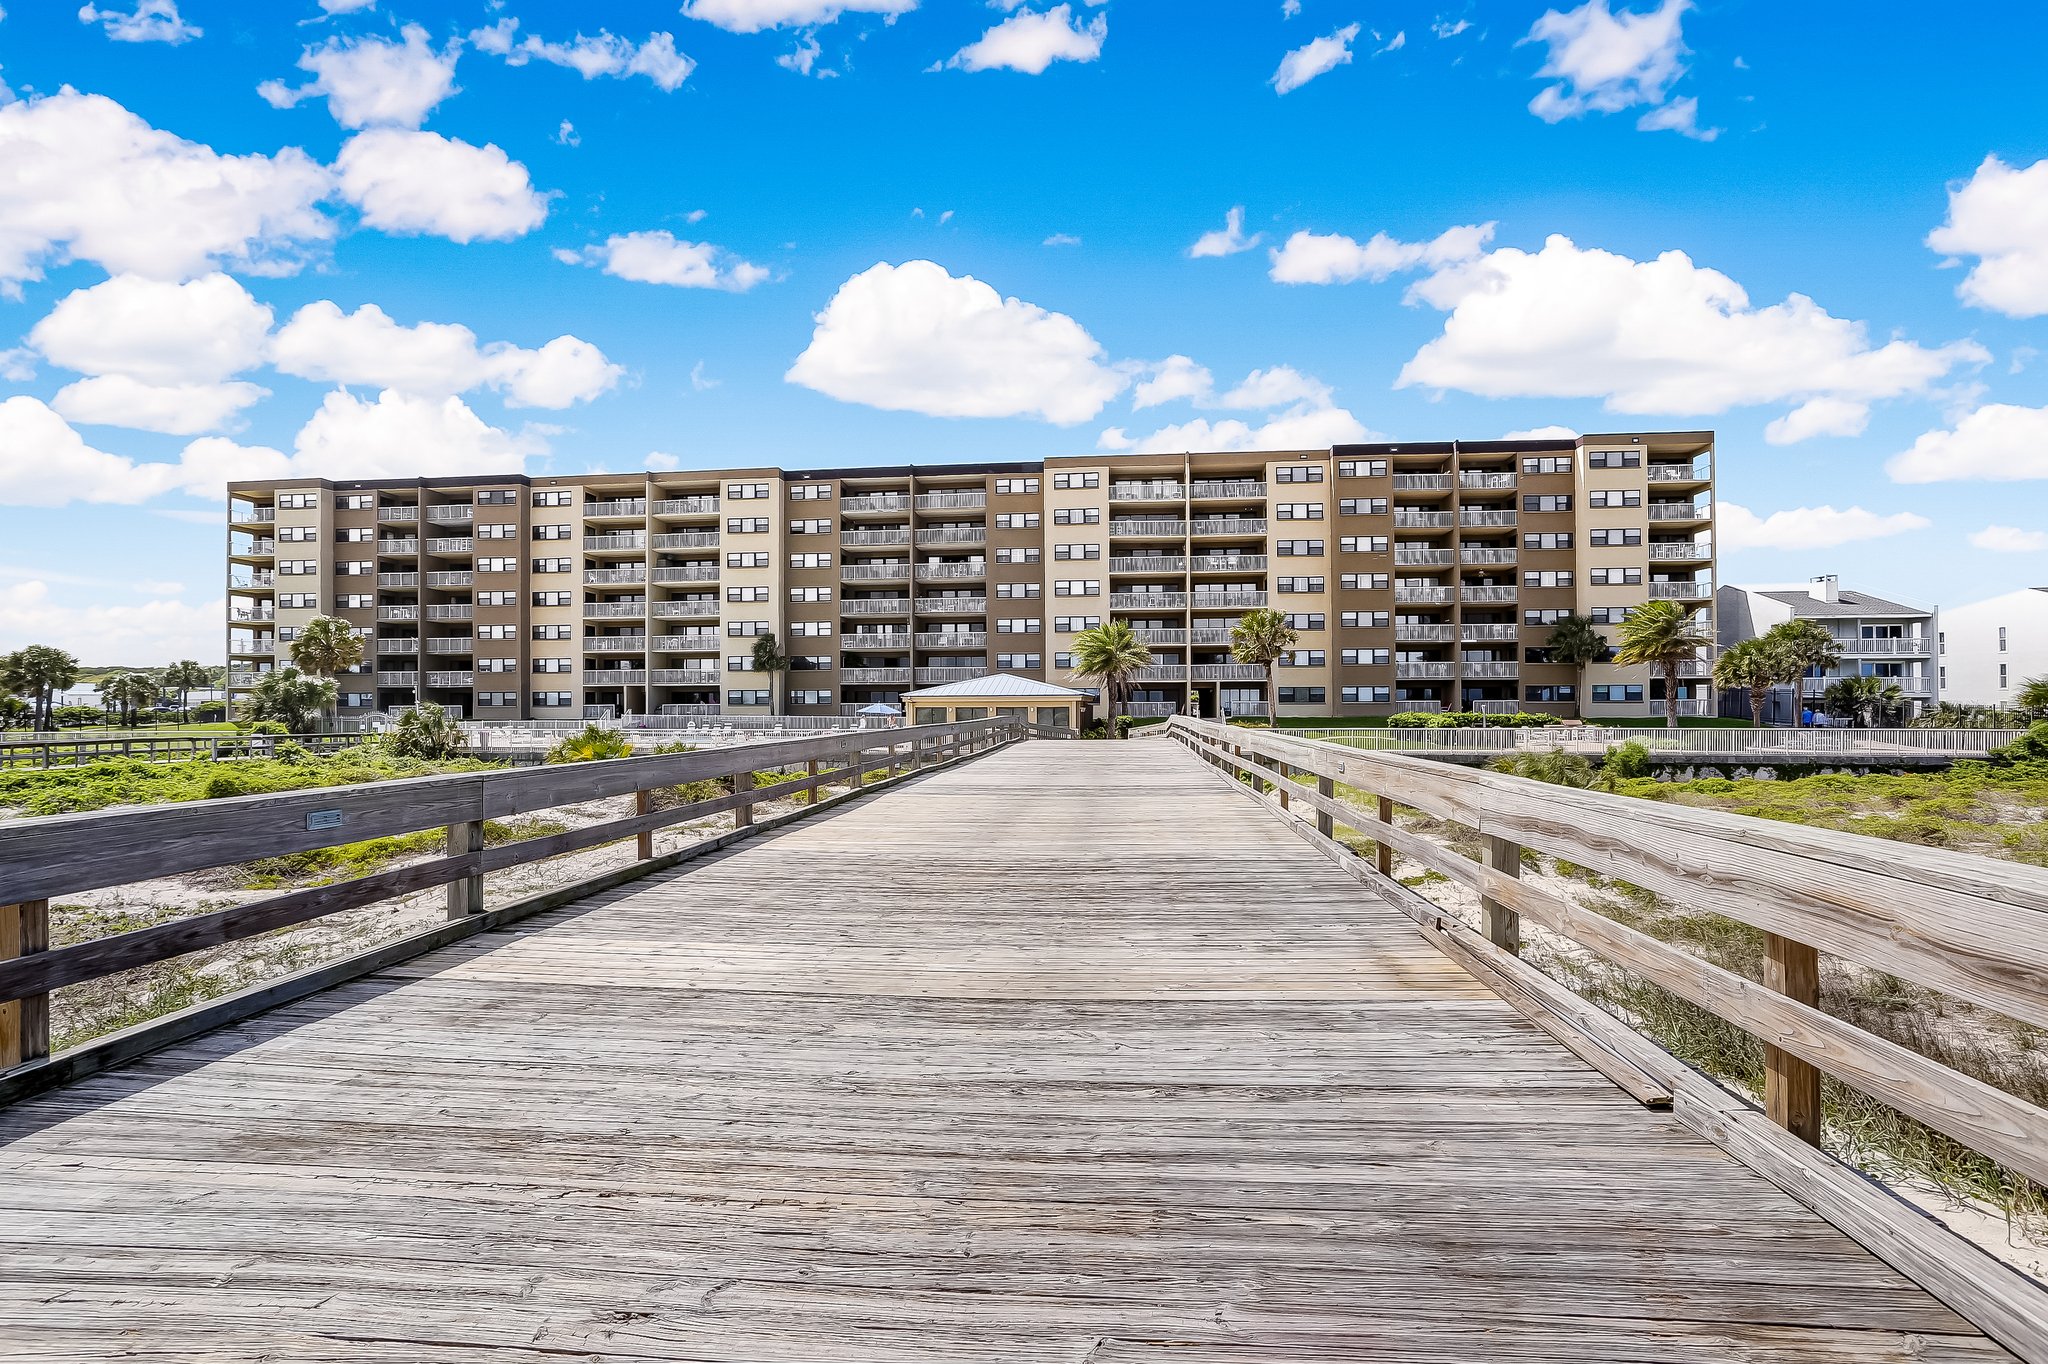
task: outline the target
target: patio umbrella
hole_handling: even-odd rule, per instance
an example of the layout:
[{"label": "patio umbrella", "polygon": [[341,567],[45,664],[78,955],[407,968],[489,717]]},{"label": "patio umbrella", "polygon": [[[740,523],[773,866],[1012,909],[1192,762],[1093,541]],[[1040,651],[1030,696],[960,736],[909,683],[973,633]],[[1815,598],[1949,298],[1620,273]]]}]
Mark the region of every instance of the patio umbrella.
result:
[{"label": "patio umbrella", "polygon": [[875,703],[861,709],[857,713],[861,715],[888,716],[897,716],[902,714],[901,710],[884,703]]}]

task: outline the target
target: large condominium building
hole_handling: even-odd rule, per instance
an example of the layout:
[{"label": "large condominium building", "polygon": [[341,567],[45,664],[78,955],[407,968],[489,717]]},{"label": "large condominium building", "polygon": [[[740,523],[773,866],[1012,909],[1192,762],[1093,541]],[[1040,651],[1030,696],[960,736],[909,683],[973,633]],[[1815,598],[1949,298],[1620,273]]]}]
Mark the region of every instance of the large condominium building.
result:
[{"label": "large condominium building", "polygon": [[[1265,671],[1232,658],[1229,631],[1247,608],[1286,612],[1300,638],[1277,677],[1282,714],[1347,715],[1465,706],[1618,716],[1660,714],[1665,699],[1646,669],[1593,664],[1577,697],[1574,672],[1544,655],[1551,624],[1575,611],[1610,626],[1645,599],[1670,599],[1712,615],[1712,433],[1688,432],[1552,440],[1363,445],[1281,453],[1081,456],[1027,464],[525,476],[362,482],[308,480],[230,484],[228,647],[231,691],[245,691],[286,659],[294,633],[322,612],[348,620],[367,644],[365,665],[340,679],[344,712],[391,711],[424,699],[478,718],[561,718],[637,714],[766,713],[773,679],[751,670],[754,637],[772,632],[794,662],[782,680],[791,714],[835,714],[993,670],[1068,682],[1074,635],[1109,618],[1127,619],[1154,651],[1133,706],[1138,713],[1261,714]],[[1711,713],[1705,659],[1686,669],[1682,712]]]},{"label": "large condominium building", "polygon": [[[1799,683],[1801,710],[1817,708],[1828,685],[1846,676],[1873,676],[1900,687],[1909,717],[1935,705],[1944,690],[1936,659],[1941,630],[1935,610],[1896,602],[1842,586],[1835,575],[1822,575],[1800,587],[1721,587],[1716,612],[1721,647],[1762,635],[1773,626],[1792,619],[1813,620],[1828,630],[1842,650],[1842,661],[1832,669],[1814,672]],[[1773,688],[1766,698],[1766,722],[1788,724],[1794,720],[1791,687]],[[1749,697],[1737,691],[1721,698],[1728,712],[1749,719]]]},{"label": "large condominium building", "polygon": [[1941,621],[1941,699],[1976,705],[2014,706],[2026,682],[2048,675],[2048,588],[2034,586],[1944,612]]}]

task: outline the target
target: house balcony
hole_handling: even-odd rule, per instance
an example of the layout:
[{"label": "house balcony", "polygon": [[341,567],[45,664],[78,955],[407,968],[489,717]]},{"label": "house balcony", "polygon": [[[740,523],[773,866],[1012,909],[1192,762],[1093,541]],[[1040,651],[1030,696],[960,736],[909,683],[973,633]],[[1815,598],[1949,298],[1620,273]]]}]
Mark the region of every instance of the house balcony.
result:
[{"label": "house balcony", "polygon": [[1653,522],[1706,522],[1713,518],[1709,508],[1688,503],[1653,503],[1647,506],[1647,519]]},{"label": "house balcony", "polygon": [[1263,665],[1229,664],[1194,664],[1191,670],[1193,681],[1231,681],[1264,683],[1268,671]]},{"label": "house balcony", "polygon": [[228,686],[232,689],[246,689],[255,687],[269,674],[269,670],[256,670],[254,671],[229,671],[228,676]]},{"label": "house balcony", "polygon": [[436,620],[449,621],[467,621],[473,618],[473,605],[469,603],[454,603],[452,604],[435,604],[425,607],[425,619],[432,621]]},{"label": "house balcony", "polygon": [[1835,640],[1846,656],[1886,657],[1927,657],[1933,654],[1932,642],[1928,637],[1880,638],[1839,638]]},{"label": "house balcony", "polygon": [[1652,463],[1647,466],[1645,472],[1647,482],[1654,484],[1697,484],[1710,482],[1713,477],[1711,458],[1704,457],[1685,463]]},{"label": "house balcony", "polygon": [[1110,610],[1171,610],[1186,609],[1190,600],[1190,594],[1184,592],[1128,593],[1112,592],[1109,598]]},{"label": "house balcony", "polygon": [[231,642],[227,650],[230,655],[240,657],[266,657],[275,654],[277,641],[274,636],[259,636],[253,638]]},{"label": "house balcony", "polygon": [[415,556],[420,552],[421,542],[416,538],[383,538],[376,541],[376,551],[380,556],[407,557]]},{"label": "house balcony", "polygon": [[413,687],[418,685],[419,675],[418,671],[380,671],[376,673],[376,684],[381,687]]},{"label": "house balcony", "polygon": [[599,519],[644,518],[648,511],[648,502],[644,499],[626,498],[590,502],[583,507],[582,514],[585,519]]},{"label": "house balcony", "polygon": [[650,637],[652,650],[656,653],[719,653],[722,649],[722,638],[715,632],[658,635]]},{"label": "house balcony", "polygon": [[239,578],[231,579],[228,585],[230,590],[241,591],[256,589],[269,589],[275,587],[275,574],[270,571],[259,570],[251,572]]},{"label": "house balcony", "polygon": [[1482,643],[1495,642],[1518,643],[1520,638],[1520,626],[1512,624],[1466,624],[1459,627],[1459,638],[1466,643]]},{"label": "house balcony", "polygon": [[1152,648],[1180,647],[1187,645],[1189,632],[1185,629],[1135,629],[1134,634],[1140,642]]},{"label": "house balcony", "polygon": [[1460,666],[1460,677],[1469,680],[1511,680],[1519,677],[1519,665],[1513,662],[1491,661],[1463,661]]},{"label": "house balcony", "polygon": [[1447,681],[1452,678],[1454,665],[1447,661],[1397,661],[1395,665],[1396,679],[1402,681]]},{"label": "house balcony", "polygon": [[906,493],[879,493],[841,497],[840,502],[841,513],[848,515],[878,515],[906,513],[911,510],[911,496]]},{"label": "house balcony", "polygon": [[1180,555],[1160,554],[1156,555],[1121,555],[1109,557],[1108,563],[1109,573],[1125,575],[1157,575],[1185,573],[1189,567],[1189,558]]},{"label": "house balcony", "polygon": [[475,537],[465,536],[452,537],[432,537],[427,542],[427,550],[431,553],[439,555],[461,555],[474,553]]},{"label": "house balcony", "polygon": [[1394,553],[1394,561],[1397,566],[1430,567],[1450,566],[1457,558],[1452,550],[1396,546]]},{"label": "house balcony", "polygon": [[273,507],[231,507],[228,519],[231,525],[267,525],[274,524],[277,510]]},{"label": "house balcony", "polygon": [[979,546],[986,544],[988,535],[986,527],[945,527],[918,529],[915,533],[915,543],[920,547]]},{"label": "house balcony", "polygon": [[906,666],[894,667],[869,667],[841,668],[839,675],[841,683],[846,685],[863,684],[906,685],[912,682],[912,669]]},{"label": "house balcony", "polygon": [[602,687],[646,684],[649,676],[647,669],[608,668],[604,669],[585,669],[582,674],[584,686],[591,687]]},{"label": "house balcony", "polygon": [[[979,631],[942,632],[919,632],[914,636],[917,648],[940,651],[986,649],[989,641],[988,633]],[[904,635],[894,637],[908,639],[912,636]]]},{"label": "house balcony", "polygon": [[1178,481],[1137,482],[1115,483],[1110,486],[1108,500],[1112,502],[1180,502],[1186,499],[1189,489]]},{"label": "house balcony", "polygon": [[456,570],[454,571],[436,571],[425,574],[425,584],[430,587],[439,588],[450,588],[471,587],[474,582],[474,572],[469,570]]},{"label": "house balcony", "polygon": [[1233,591],[1205,592],[1198,590],[1193,593],[1193,606],[1197,609],[1247,609],[1266,606],[1267,594],[1262,591]]},{"label": "house balcony", "polygon": [[257,606],[259,607],[231,608],[228,614],[230,619],[236,621],[275,621],[276,611],[270,606]]},{"label": "house balcony", "polygon": [[1460,471],[1457,476],[1458,487],[1462,490],[1485,492],[1512,492],[1518,485],[1518,476],[1515,472],[1495,471]]},{"label": "house balcony", "polygon": [[1710,597],[1713,591],[1712,584],[1706,581],[1652,581],[1646,585],[1649,598],[1653,600],[1696,600]]},{"label": "house balcony", "polygon": [[419,507],[408,504],[379,507],[376,514],[379,523],[416,523],[419,518]]},{"label": "house balcony", "polygon": [[583,581],[586,586],[601,586],[639,585],[648,582],[647,571],[643,565],[623,568],[584,570]]},{"label": "house balcony", "polygon": [[1192,629],[1189,633],[1192,644],[1196,646],[1216,646],[1229,647],[1232,643],[1232,629],[1228,627],[1200,626]]},{"label": "house balcony", "polygon": [[1460,601],[1470,604],[1512,604],[1518,599],[1518,588],[1514,586],[1466,585],[1460,589]]},{"label": "house balcony", "polygon": [[1267,531],[1267,522],[1264,518],[1244,517],[1224,517],[1220,518],[1197,518],[1189,523],[1190,534],[1197,537],[1263,537]]},{"label": "house balcony", "polygon": [[468,655],[474,652],[474,640],[466,635],[457,637],[430,637],[425,640],[426,652],[432,655]]},{"label": "house balcony", "polygon": [[[632,610],[618,612],[618,614],[650,615],[659,619],[715,619],[719,616],[720,606],[716,601],[683,600],[652,603],[651,613],[646,603],[631,603]],[[585,615],[593,615],[592,610],[587,605]],[[602,604],[611,607],[618,604]]]},{"label": "house balcony", "polygon": [[1108,524],[1109,535],[1113,538],[1136,539],[1184,539],[1188,532],[1188,522],[1176,519],[1156,518],[1112,518]]},{"label": "house balcony", "polygon": [[1456,638],[1458,628],[1448,624],[1396,624],[1394,628],[1394,637],[1398,643],[1450,643]]},{"label": "house balcony", "polygon": [[716,531],[662,532],[651,537],[651,547],[656,550],[703,549],[717,547],[720,542],[720,533]]},{"label": "house balcony", "polygon": [[1260,480],[1209,479],[1192,481],[1189,485],[1189,497],[1194,500],[1263,500],[1267,494],[1267,485]]},{"label": "house balcony", "polygon": [[[622,602],[588,602],[583,605],[583,614],[586,619],[643,619],[648,613],[648,604],[644,601]],[[717,603],[703,603],[711,609],[705,614],[716,617]],[[664,603],[659,605],[678,605],[674,603]]]},{"label": "house balcony", "polygon": [[376,608],[376,620],[380,622],[417,622],[420,618],[420,608],[416,605],[385,605]]},{"label": "house balcony", "polygon": [[656,516],[716,515],[719,509],[719,502],[717,496],[689,496],[659,500],[653,503],[652,510]]},{"label": "house balcony", "polygon": [[377,586],[381,588],[417,588],[420,584],[420,575],[416,572],[381,572],[376,575]]},{"label": "house balcony", "polygon": [[848,563],[841,566],[841,580],[845,582],[905,583],[910,582],[911,566],[907,561],[889,561],[885,562]]},{"label": "house balcony", "polygon": [[1187,665],[1175,663],[1154,663],[1138,669],[1131,676],[1134,682],[1185,682],[1188,676]]},{"label": "house balcony", "polygon": [[652,581],[657,584],[670,584],[715,581],[719,575],[719,566],[712,562],[659,566],[652,571]]},{"label": "house balcony", "polygon": [[1397,604],[1448,604],[1452,599],[1452,590],[1446,586],[1397,586],[1394,590],[1394,599]]},{"label": "house balcony", "polygon": [[648,676],[654,685],[697,687],[718,687],[721,683],[721,675],[715,668],[666,668],[651,670]]},{"label": "house balcony", "polygon": [[474,672],[467,670],[453,670],[449,671],[431,671],[426,674],[426,682],[429,687],[452,688],[468,688],[474,685]]},{"label": "house balcony", "polygon": [[1448,530],[1456,523],[1456,515],[1449,511],[1437,511],[1397,508],[1393,514],[1393,524],[1397,530]]},{"label": "house balcony", "polygon": [[1449,473],[1419,474],[1392,474],[1393,491],[1430,493],[1451,491],[1453,479]]},{"label": "house balcony", "polygon": [[[885,597],[881,598],[843,598],[839,605],[840,614],[844,616],[875,616],[896,617],[908,615],[913,607],[909,597]],[[977,603],[967,614],[979,614],[985,603],[985,598],[963,599]]]},{"label": "house balcony", "polygon": [[916,615],[924,616],[985,616],[989,600],[985,595],[955,597],[941,596],[918,597],[915,604]]},{"label": "house balcony", "polygon": [[648,636],[639,634],[612,636],[584,636],[581,640],[582,647],[586,652],[609,653],[644,653],[648,645]]},{"label": "house balcony", "polygon": [[1518,513],[1511,510],[1484,510],[1467,508],[1459,510],[1457,517],[1459,526],[1471,528],[1511,528],[1516,526]]},{"label": "house balcony", "polygon": [[985,562],[976,561],[965,563],[938,562],[917,564],[915,571],[916,582],[968,581],[985,579],[987,575],[987,566]]},{"label": "house balcony", "polygon": [[420,650],[420,639],[408,637],[406,638],[381,638],[376,641],[375,650],[379,655],[417,655]]},{"label": "house balcony", "polygon": [[[843,633],[838,639],[841,653],[907,653],[913,648],[913,640],[923,636],[914,636],[909,630],[891,631],[854,630]],[[986,635],[977,636],[985,641]]]},{"label": "house balcony", "polygon": [[1264,555],[1196,555],[1188,562],[1192,572],[1242,573],[1263,573],[1267,570],[1268,558]]},{"label": "house balcony", "polygon": [[1518,561],[1516,548],[1461,547],[1459,553],[1460,564],[1469,565],[1514,565]]},{"label": "house balcony", "polygon": [[968,681],[988,675],[989,670],[984,660],[983,664],[955,667],[943,666],[919,667],[914,670],[915,685],[924,686],[943,685],[948,683]]},{"label": "house balcony", "polygon": [[1664,562],[1702,562],[1713,558],[1713,547],[1711,541],[1663,542],[1652,541],[1647,546],[1649,560]]},{"label": "house balcony", "polygon": [[434,524],[462,525],[472,523],[474,518],[474,508],[471,504],[461,503],[427,505],[424,509],[424,515],[427,522]]},{"label": "house balcony", "polygon": [[644,552],[648,546],[648,537],[645,533],[631,532],[607,534],[587,534],[582,537],[583,550],[590,552]]},{"label": "house balcony", "polygon": [[866,528],[851,527],[842,529],[839,541],[843,547],[872,547],[881,548],[909,546],[912,542],[912,533],[908,527],[888,527]]},{"label": "house balcony", "polygon": [[988,502],[986,492],[979,490],[960,490],[922,493],[914,497],[914,508],[919,511],[984,510]]}]

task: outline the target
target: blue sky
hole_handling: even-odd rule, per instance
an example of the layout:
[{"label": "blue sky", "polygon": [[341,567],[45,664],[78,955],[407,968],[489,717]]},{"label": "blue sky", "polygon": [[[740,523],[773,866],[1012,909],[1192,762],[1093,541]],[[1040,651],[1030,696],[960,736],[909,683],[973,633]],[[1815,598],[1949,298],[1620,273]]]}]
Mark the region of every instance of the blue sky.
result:
[{"label": "blue sky", "polygon": [[1786,581],[1829,570],[1878,593],[1951,606],[2048,577],[2048,105],[2038,81],[2048,12],[2015,6],[1995,24],[1925,23],[1925,11],[1842,4],[1193,3],[898,0],[701,0],[576,6],[413,0],[117,0],[102,6],[10,2],[0,32],[0,648],[55,641],[100,662],[220,656],[219,480],[284,472],[352,476],[780,463],[792,467],[1499,435],[1534,430],[1718,429],[1724,581]]}]

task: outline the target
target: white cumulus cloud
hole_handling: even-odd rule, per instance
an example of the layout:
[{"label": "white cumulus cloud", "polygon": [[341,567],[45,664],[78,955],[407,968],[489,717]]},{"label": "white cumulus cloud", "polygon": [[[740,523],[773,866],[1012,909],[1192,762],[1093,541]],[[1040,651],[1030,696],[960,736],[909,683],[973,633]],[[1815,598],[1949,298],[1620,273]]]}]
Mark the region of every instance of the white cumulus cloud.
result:
[{"label": "white cumulus cloud", "polygon": [[1967,538],[1974,547],[1995,553],[2033,553],[2048,549],[2048,531],[1993,524],[1973,533]]},{"label": "white cumulus cloud", "polygon": [[1236,206],[1227,211],[1225,227],[1204,233],[1186,252],[1190,258],[1224,257],[1251,249],[1262,240],[1264,234],[1256,233],[1247,236],[1243,231],[1245,212],[1243,206]]},{"label": "white cumulus cloud", "polygon": [[410,395],[447,396],[486,386],[502,392],[509,407],[563,408],[593,399],[614,387],[624,369],[609,362],[598,348],[574,336],[563,335],[534,350],[504,341],[480,346],[475,333],[463,325],[426,322],[409,327],[399,324],[374,304],[344,314],[337,304],[325,300],[302,307],[278,332],[270,347],[278,371],[312,380],[393,390]]},{"label": "white cumulus cloud", "polygon": [[365,479],[493,473],[523,469],[527,455],[540,452],[534,439],[489,426],[458,397],[432,398],[386,390],[371,401],[343,391],[331,392],[294,440],[293,468],[333,479]]},{"label": "white cumulus cloud", "polygon": [[218,271],[181,284],[124,274],[67,295],[29,332],[28,342],[54,365],[89,375],[121,375],[148,384],[216,382],[261,364],[273,310],[255,300],[240,283]]},{"label": "white cumulus cloud", "polygon": [[86,3],[78,12],[79,21],[88,24],[100,24],[110,38],[126,42],[163,42],[175,45],[203,36],[203,30],[187,22],[181,17],[176,0],[136,0],[133,9],[126,11]]},{"label": "white cumulus cloud", "polygon": [[1428,242],[1406,243],[1379,232],[1363,244],[1341,234],[1320,235],[1299,230],[1271,254],[1270,277],[1277,282],[1293,284],[1335,284],[1361,280],[1381,281],[1396,273],[1421,267],[1436,268],[1477,258],[1494,236],[1495,224],[1491,223],[1453,227]]},{"label": "white cumulus cloud", "polygon": [[1099,58],[1107,31],[1106,16],[1099,14],[1084,24],[1069,4],[1063,3],[1043,12],[1019,9],[945,62],[944,66],[971,71],[1007,69],[1034,75],[1041,74],[1055,61],[1091,62]]},{"label": "white cumulus cloud", "polygon": [[1176,354],[1150,368],[1146,376],[1134,385],[1132,408],[1136,411],[1178,400],[1208,401],[1213,395],[1214,383],[1211,371],[1184,355]]},{"label": "white cumulus cloud", "polygon": [[1854,506],[1841,509],[1828,505],[1789,509],[1761,517],[1741,505],[1722,501],[1716,510],[1716,533],[1724,549],[1805,550],[1833,548],[1847,543],[1883,538],[1926,528],[1929,519],[1909,511],[1885,515]]},{"label": "white cumulus cloud", "polygon": [[257,92],[275,108],[289,108],[309,98],[325,97],[331,116],[344,128],[357,129],[369,127],[418,128],[434,107],[457,91],[453,80],[461,43],[453,41],[437,52],[430,43],[425,28],[407,24],[398,43],[379,37],[331,38],[319,46],[305,49],[296,64],[315,78],[294,89],[275,79],[260,84]]},{"label": "white cumulus cloud", "polygon": [[1612,11],[1608,0],[1590,0],[1569,12],[1545,11],[1522,41],[1547,44],[1547,60],[1536,77],[1554,81],[1531,100],[1530,111],[1550,123],[1591,113],[1613,113],[1638,105],[1652,107],[1637,125],[1645,130],[1670,129],[1709,141],[1716,131],[1698,129],[1696,101],[1686,100],[1665,109],[1670,86],[1685,73],[1682,21],[1693,0],[1662,0],[1651,12]]},{"label": "white cumulus cloud", "polygon": [[787,380],[844,401],[885,409],[952,417],[1032,417],[1063,425],[1089,420],[1127,384],[1125,376],[1107,363],[1101,345],[1074,319],[998,292],[978,279],[953,276],[933,261],[914,260],[898,265],[880,263],[846,281],[817,318],[812,340],[785,376]]},{"label": "white cumulus cloud", "polygon": [[770,270],[746,261],[717,245],[680,240],[665,230],[612,235],[602,244],[590,245],[579,250],[557,249],[553,255],[564,263],[599,267],[607,274],[633,281],[691,288],[710,288],[742,293],[769,278]]},{"label": "white cumulus cloud", "polygon": [[537,60],[577,71],[583,78],[644,76],[663,91],[673,91],[687,79],[697,64],[676,49],[673,34],[656,32],[638,44],[601,28],[594,37],[578,33],[568,42],[551,42],[532,34],[519,37],[520,20],[508,17],[499,20],[495,25],[472,32],[470,38],[480,51],[504,58],[509,65],[518,66]]},{"label": "white cumulus cloud", "polygon": [[2048,478],[2048,407],[2033,408],[2007,404],[1985,404],[1963,416],[1952,428],[1923,433],[1910,448],[1887,461],[1886,470],[1894,481],[1913,484],[1952,481],[2016,481]]},{"label": "white cumulus cloud", "polygon": [[1164,427],[1142,437],[1130,437],[1119,428],[1109,428],[1099,440],[1100,448],[1145,453],[1174,453],[1198,451],[1254,451],[1326,449],[1333,445],[1370,441],[1377,437],[1348,411],[1340,407],[1303,404],[1270,416],[1257,424],[1235,419],[1213,421],[1203,418]]},{"label": "white cumulus cloud", "polygon": [[1270,81],[1279,95],[1284,95],[1339,66],[1352,63],[1354,55],[1351,46],[1361,31],[1360,24],[1353,23],[1286,53]]},{"label": "white cumulus cloud", "polygon": [[360,133],[344,144],[335,163],[341,194],[360,208],[365,224],[393,234],[442,236],[458,243],[515,238],[539,226],[547,215],[546,199],[532,187],[526,168],[491,143],[481,147],[428,132],[385,127]]},{"label": "white cumulus cloud", "polygon": [[59,414],[35,397],[15,396],[0,400],[0,506],[57,507],[75,501],[102,503],[138,503],[160,491],[162,486],[137,477],[134,461],[90,446]]},{"label": "white cumulus cloud", "polygon": [[1927,246],[1948,256],[1952,263],[1965,256],[1978,258],[1958,286],[1957,295],[1969,304],[2016,317],[2048,316],[2048,157],[2019,170],[1990,155],[1968,181],[1950,189],[1948,221],[1928,235]]},{"label": "white cumulus cloud", "polygon": [[1867,402],[1835,397],[1816,397],[1808,400],[1790,412],[1768,423],[1765,429],[1765,440],[1772,445],[1788,445],[1819,436],[1849,437],[1862,434],[1868,424],[1870,409]]},{"label": "white cumulus cloud", "polygon": [[778,27],[808,27],[832,23],[845,14],[874,14],[890,20],[917,8],[918,0],[684,0],[682,14],[733,32],[752,33]]},{"label": "white cumulus cloud", "polygon": [[235,427],[243,411],[268,395],[269,391],[253,383],[238,381],[207,383],[147,384],[121,374],[85,378],[61,388],[51,399],[51,407],[69,421],[83,424],[110,425],[177,435],[193,435]]},{"label": "white cumulus cloud", "polygon": [[0,108],[0,284],[39,278],[44,264],[86,259],[113,273],[130,272],[163,279],[181,279],[222,266],[247,272],[276,273],[296,268],[308,247],[331,239],[335,226],[316,206],[332,187],[328,171],[294,147],[275,155],[227,156],[153,127],[111,99],[69,91]]},{"label": "white cumulus cloud", "polygon": [[63,649],[90,663],[156,667],[184,657],[217,664],[224,658],[223,599],[192,605],[169,596],[132,604],[107,604],[100,593],[88,592],[71,601],[58,601],[43,578],[0,585],[0,651],[42,643]]}]

